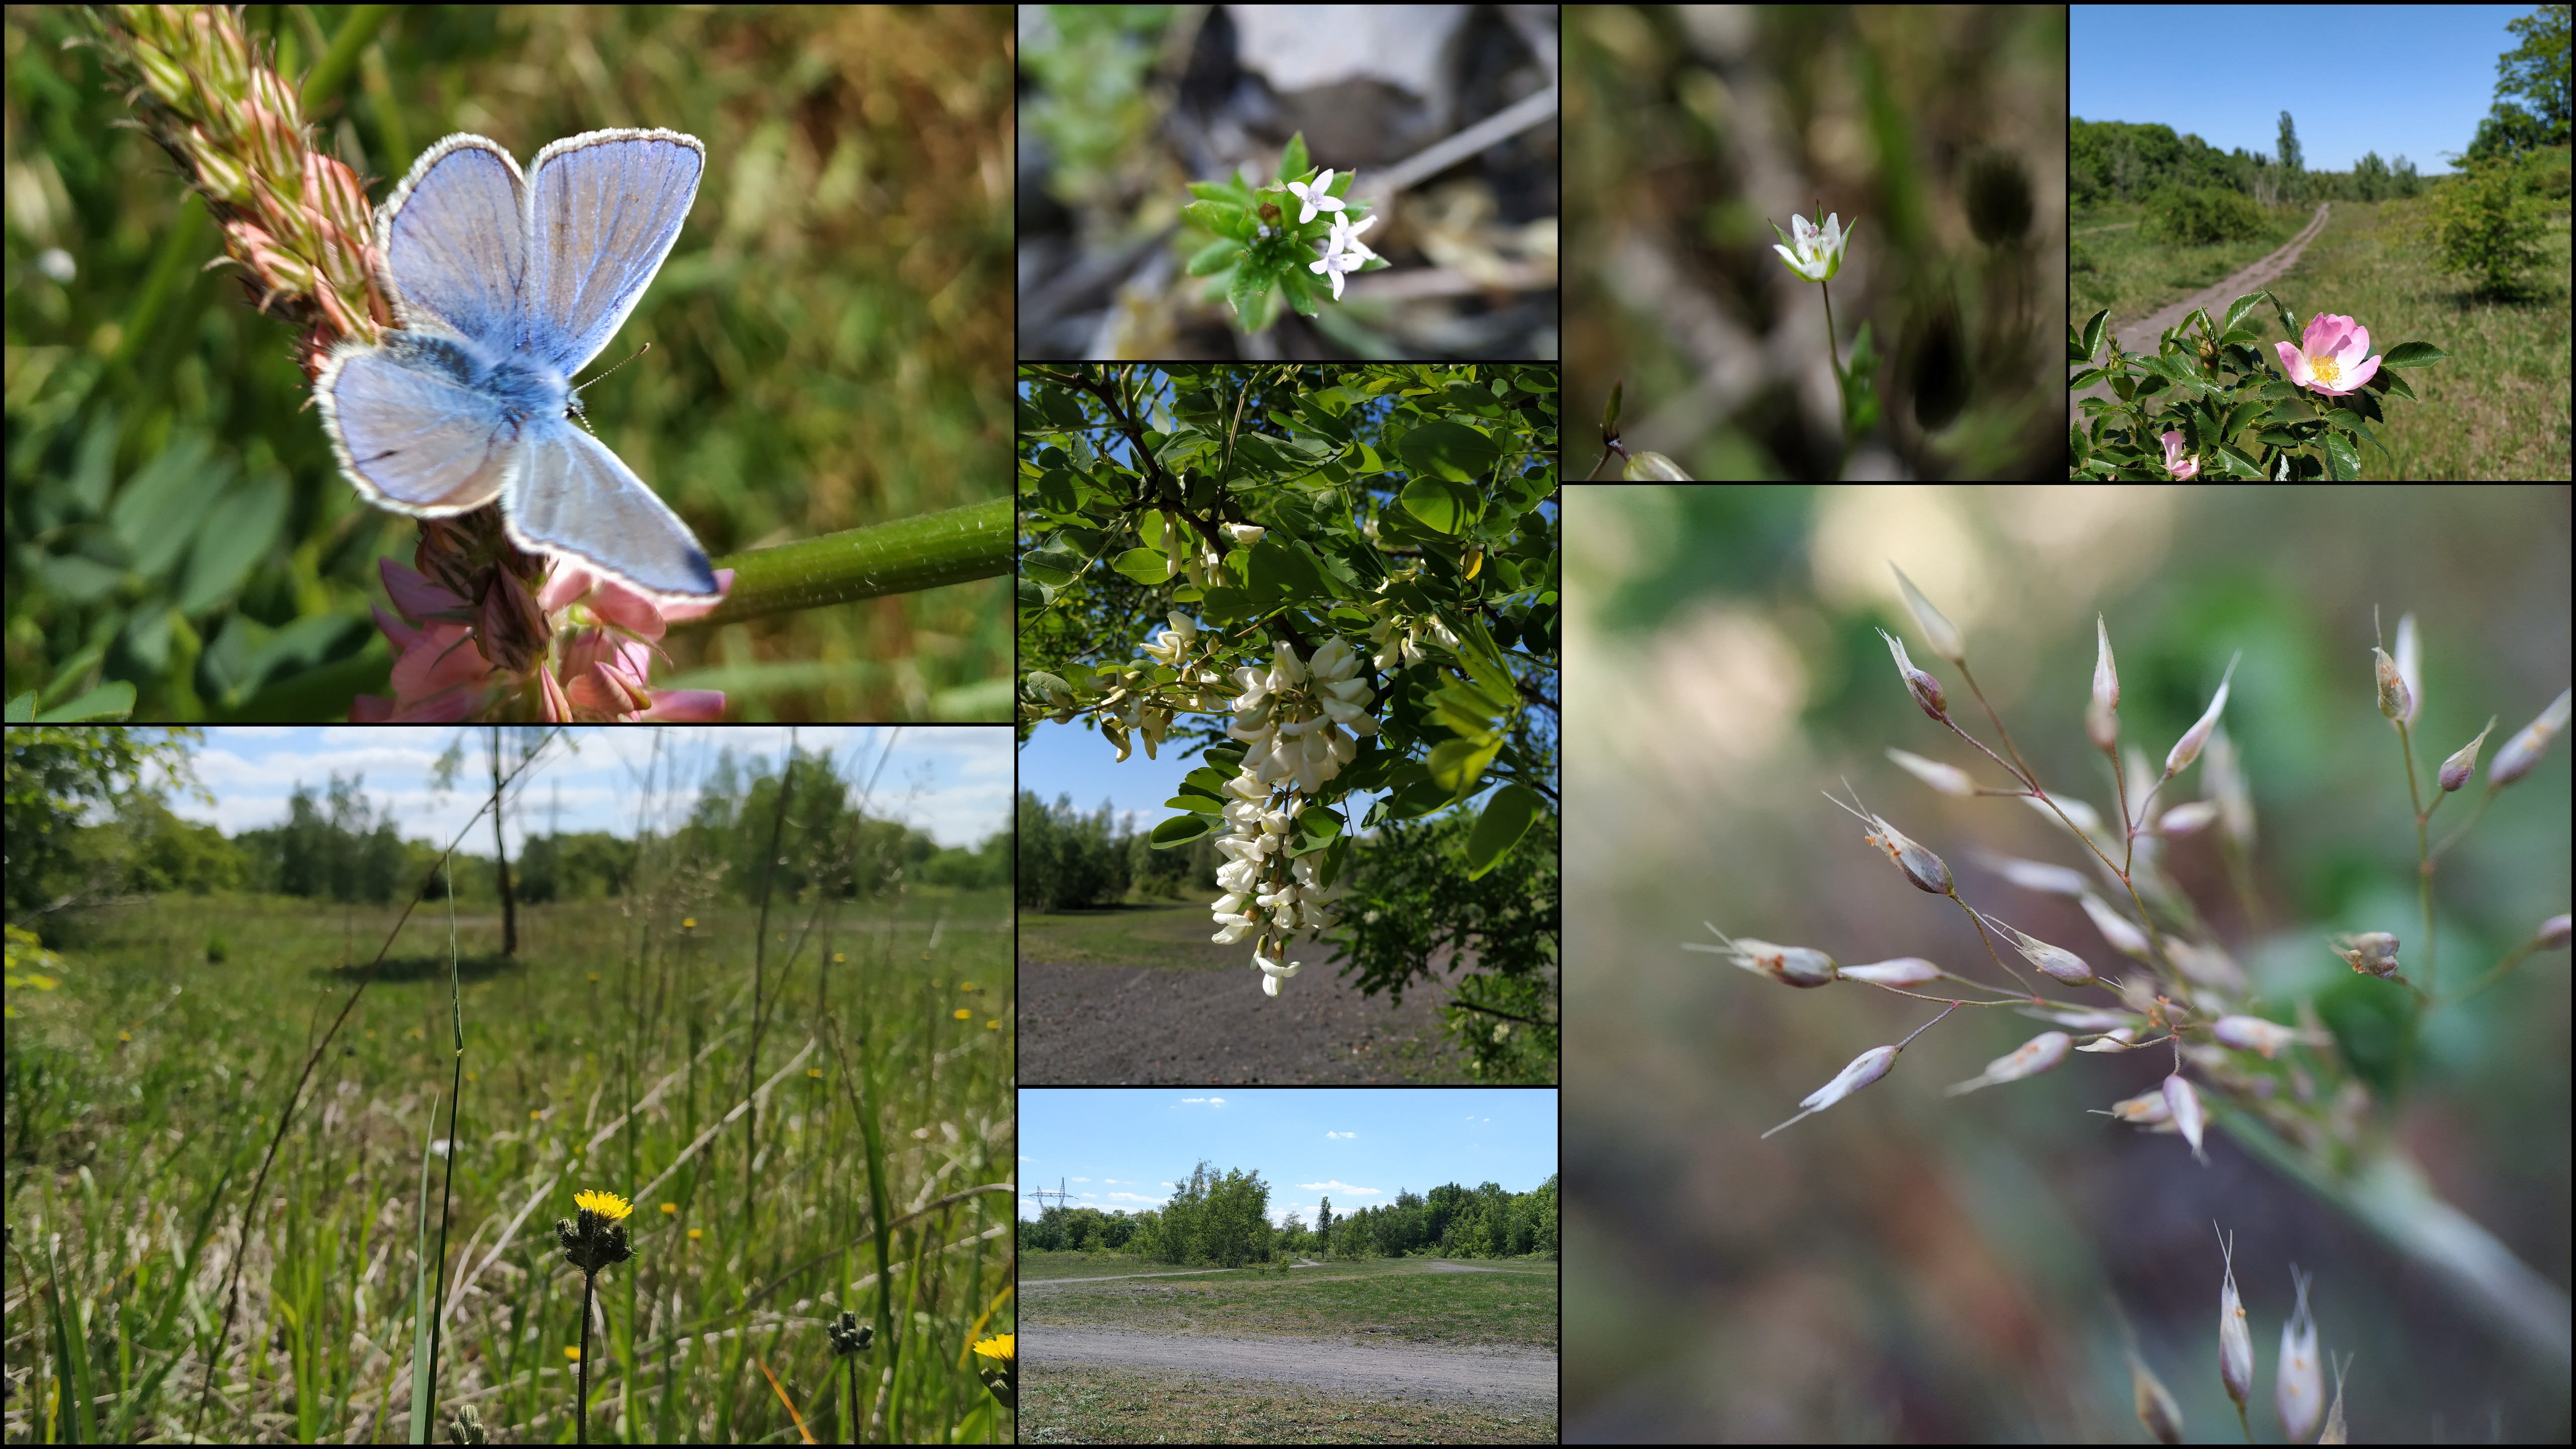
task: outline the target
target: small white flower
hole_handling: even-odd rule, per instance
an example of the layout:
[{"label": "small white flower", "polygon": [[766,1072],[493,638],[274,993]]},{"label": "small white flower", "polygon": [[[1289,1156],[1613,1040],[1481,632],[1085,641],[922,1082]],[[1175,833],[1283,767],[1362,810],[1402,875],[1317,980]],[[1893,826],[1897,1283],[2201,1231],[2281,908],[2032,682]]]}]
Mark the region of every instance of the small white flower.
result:
[{"label": "small white flower", "polygon": [[1794,273],[1804,280],[1821,283],[1831,280],[1838,272],[1852,232],[1840,227],[1838,214],[1831,214],[1821,228],[1800,215],[1793,214],[1792,235],[1783,237],[1775,249]]},{"label": "small white flower", "polygon": [[1262,526],[1246,524],[1229,524],[1224,527],[1238,544],[1248,547],[1258,542],[1266,531]]},{"label": "small white flower", "polygon": [[1377,255],[1364,244],[1357,240],[1359,234],[1373,225],[1377,218],[1373,215],[1362,218],[1355,225],[1342,215],[1333,219],[1332,232],[1327,241],[1327,255],[1356,254],[1363,262],[1375,259]]},{"label": "small white flower", "polygon": [[1286,183],[1287,189],[1303,203],[1299,221],[1301,225],[1313,221],[1319,210],[1339,212],[1345,209],[1341,198],[1328,194],[1335,172],[1328,169],[1320,173],[1311,185],[1295,182]]},{"label": "small white flower", "polygon": [[1333,291],[1334,300],[1340,301],[1343,295],[1345,274],[1361,269],[1364,260],[1356,253],[1344,252],[1325,256],[1309,264],[1310,271],[1329,277]]}]

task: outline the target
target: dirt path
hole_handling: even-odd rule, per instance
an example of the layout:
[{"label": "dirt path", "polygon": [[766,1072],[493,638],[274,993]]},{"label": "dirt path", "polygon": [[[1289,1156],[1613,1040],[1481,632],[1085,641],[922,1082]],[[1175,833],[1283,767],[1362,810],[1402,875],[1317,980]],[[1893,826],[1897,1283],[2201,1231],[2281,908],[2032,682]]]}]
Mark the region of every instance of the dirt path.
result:
[{"label": "dirt path", "polygon": [[[2113,323],[2112,331],[2122,352],[2142,352],[2154,349],[2165,330],[2177,326],[2195,309],[2208,308],[2214,320],[2223,321],[2223,308],[2237,298],[2269,286],[2295,264],[2307,244],[2321,232],[2329,217],[2329,205],[2321,203],[2308,226],[2281,248],[2222,281],[2171,304],[2147,318],[2131,323]],[[2085,397],[2113,398],[2108,382],[2100,382],[2080,393],[2070,394],[2070,427],[2084,425],[2086,418],[2076,405]]]},{"label": "dirt path", "polygon": [[1021,957],[1018,968],[1018,1066],[1021,1085],[1402,1083],[1424,1074],[1438,1080],[1469,1080],[1455,1065],[1435,1057],[1444,1047],[1437,1004],[1448,996],[1444,982],[1420,984],[1397,1008],[1385,997],[1373,1000],[1314,960],[1274,998],[1264,996],[1247,951],[1229,967],[1202,969],[1054,963]]},{"label": "dirt path", "polygon": [[1099,1329],[1051,1327],[1021,1322],[1018,1343],[1022,1361],[1042,1371],[1050,1365],[1090,1364],[1192,1371],[1224,1377],[1296,1384],[1354,1393],[1407,1394],[1467,1400],[1486,1405],[1555,1403],[1558,1389],[1558,1361],[1555,1354],[1525,1349],[1459,1350],[1390,1345],[1366,1346],[1294,1339],[1227,1339],[1160,1336]]}]

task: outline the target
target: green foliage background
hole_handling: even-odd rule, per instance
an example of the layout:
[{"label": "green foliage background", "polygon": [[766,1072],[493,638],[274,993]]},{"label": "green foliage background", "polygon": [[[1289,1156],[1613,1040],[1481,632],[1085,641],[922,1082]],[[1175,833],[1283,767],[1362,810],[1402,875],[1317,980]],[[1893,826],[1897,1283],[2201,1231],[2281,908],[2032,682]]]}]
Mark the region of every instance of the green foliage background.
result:
[{"label": "green foliage background", "polygon": [[[669,126],[707,140],[710,170],[679,244],[603,364],[648,341],[653,350],[588,394],[600,434],[688,521],[715,555],[997,497],[1005,449],[1010,19],[1000,7],[476,8],[318,6],[248,12],[293,81],[347,24],[381,23],[342,95],[305,98],[324,144],[385,194],[423,148],[455,130],[491,135],[525,162],[550,140],[604,126]],[[64,697],[103,677],[136,684],[136,718],[328,717],[382,683],[389,655],[367,611],[383,598],[376,559],[411,559],[411,521],[366,506],[333,467],[287,327],[258,313],[233,274],[201,268],[219,254],[213,231],[156,144],[133,129],[69,9],[14,6],[7,14],[7,689]],[[1007,596],[995,580],[672,635],[656,684],[725,689],[732,718],[998,718],[1009,704]]]}]

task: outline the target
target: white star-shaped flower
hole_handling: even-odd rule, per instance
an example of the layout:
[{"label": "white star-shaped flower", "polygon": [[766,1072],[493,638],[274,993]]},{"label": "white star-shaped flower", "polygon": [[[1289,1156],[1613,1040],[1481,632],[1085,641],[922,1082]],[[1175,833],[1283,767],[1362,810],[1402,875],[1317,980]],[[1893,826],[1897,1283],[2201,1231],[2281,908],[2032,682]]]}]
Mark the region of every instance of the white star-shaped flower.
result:
[{"label": "white star-shaped flower", "polygon": [[1313,183],[1286,182],[1288,190],[1299,198],[1303,205],[1299,221],[1301,225],[1312,221],[1320,211],[1344,211],[1344,200],[1328,193],[1335,173],[1328,169],[1320,173]]}]

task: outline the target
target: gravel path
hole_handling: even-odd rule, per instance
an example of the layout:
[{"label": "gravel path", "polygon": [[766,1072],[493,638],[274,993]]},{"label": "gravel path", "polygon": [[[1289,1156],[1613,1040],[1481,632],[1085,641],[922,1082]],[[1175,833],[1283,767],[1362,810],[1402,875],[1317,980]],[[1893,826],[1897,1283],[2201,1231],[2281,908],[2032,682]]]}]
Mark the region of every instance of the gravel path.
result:
[{"label": "gravel path", "polygon": [[1558,1362],[1555,1354],[1525,1349],[1456,1350],[1392,1344],[1365,1346],[1293,1339],[1229,1339],[1174,1337],[1085,1328],[1053,1328],[1021,1322],[1018,1343],[1022,1361],[1040,1371],[1058,1365],[1089,1364],[1192,1371],[1230,1378],[1287,1383],[1355,1393],[1404,1394],[1467,1400],[1488,1406],[1554,1404],[1558,1394]]},{"label": "gravel path", "polygon": [[[2146,319],[2130,323],[2114,323],[2112,331],[2122,352],[2151,352],[2167,329],[2177,326],[2195,309],[2208,308],[2214,321],[2224,321],[2223,308],[2237,298],[2269,286],[2297,262],[2307,244],[2321,232],[2329,217],[2329,205],[2321,203],[2309,225],[2280,249],[2218,283],[2171,304]],[[2083,397],[2114,397],[2106,380],[2070,397],[2070,427],[2085,427],[2087,419],[2077,406]]]},{"label": "gravel path", "polygon": [[1214,969],[1052,963],[1021,958],[1018,969],[1018,1064],[1020,1085],[1395,1083],[1410,1081],[1404,1065],[1388,1060],[1391,1047],[1408,1040],[1440,1040],[1437,1004],[1449,994],[1440,984],[1421,983],[1395,1008],[1383,996],[1372,1002],[1328,965],[1312,962],[1273,999],[1264,995],[1246,950],[1236,964]]}]

